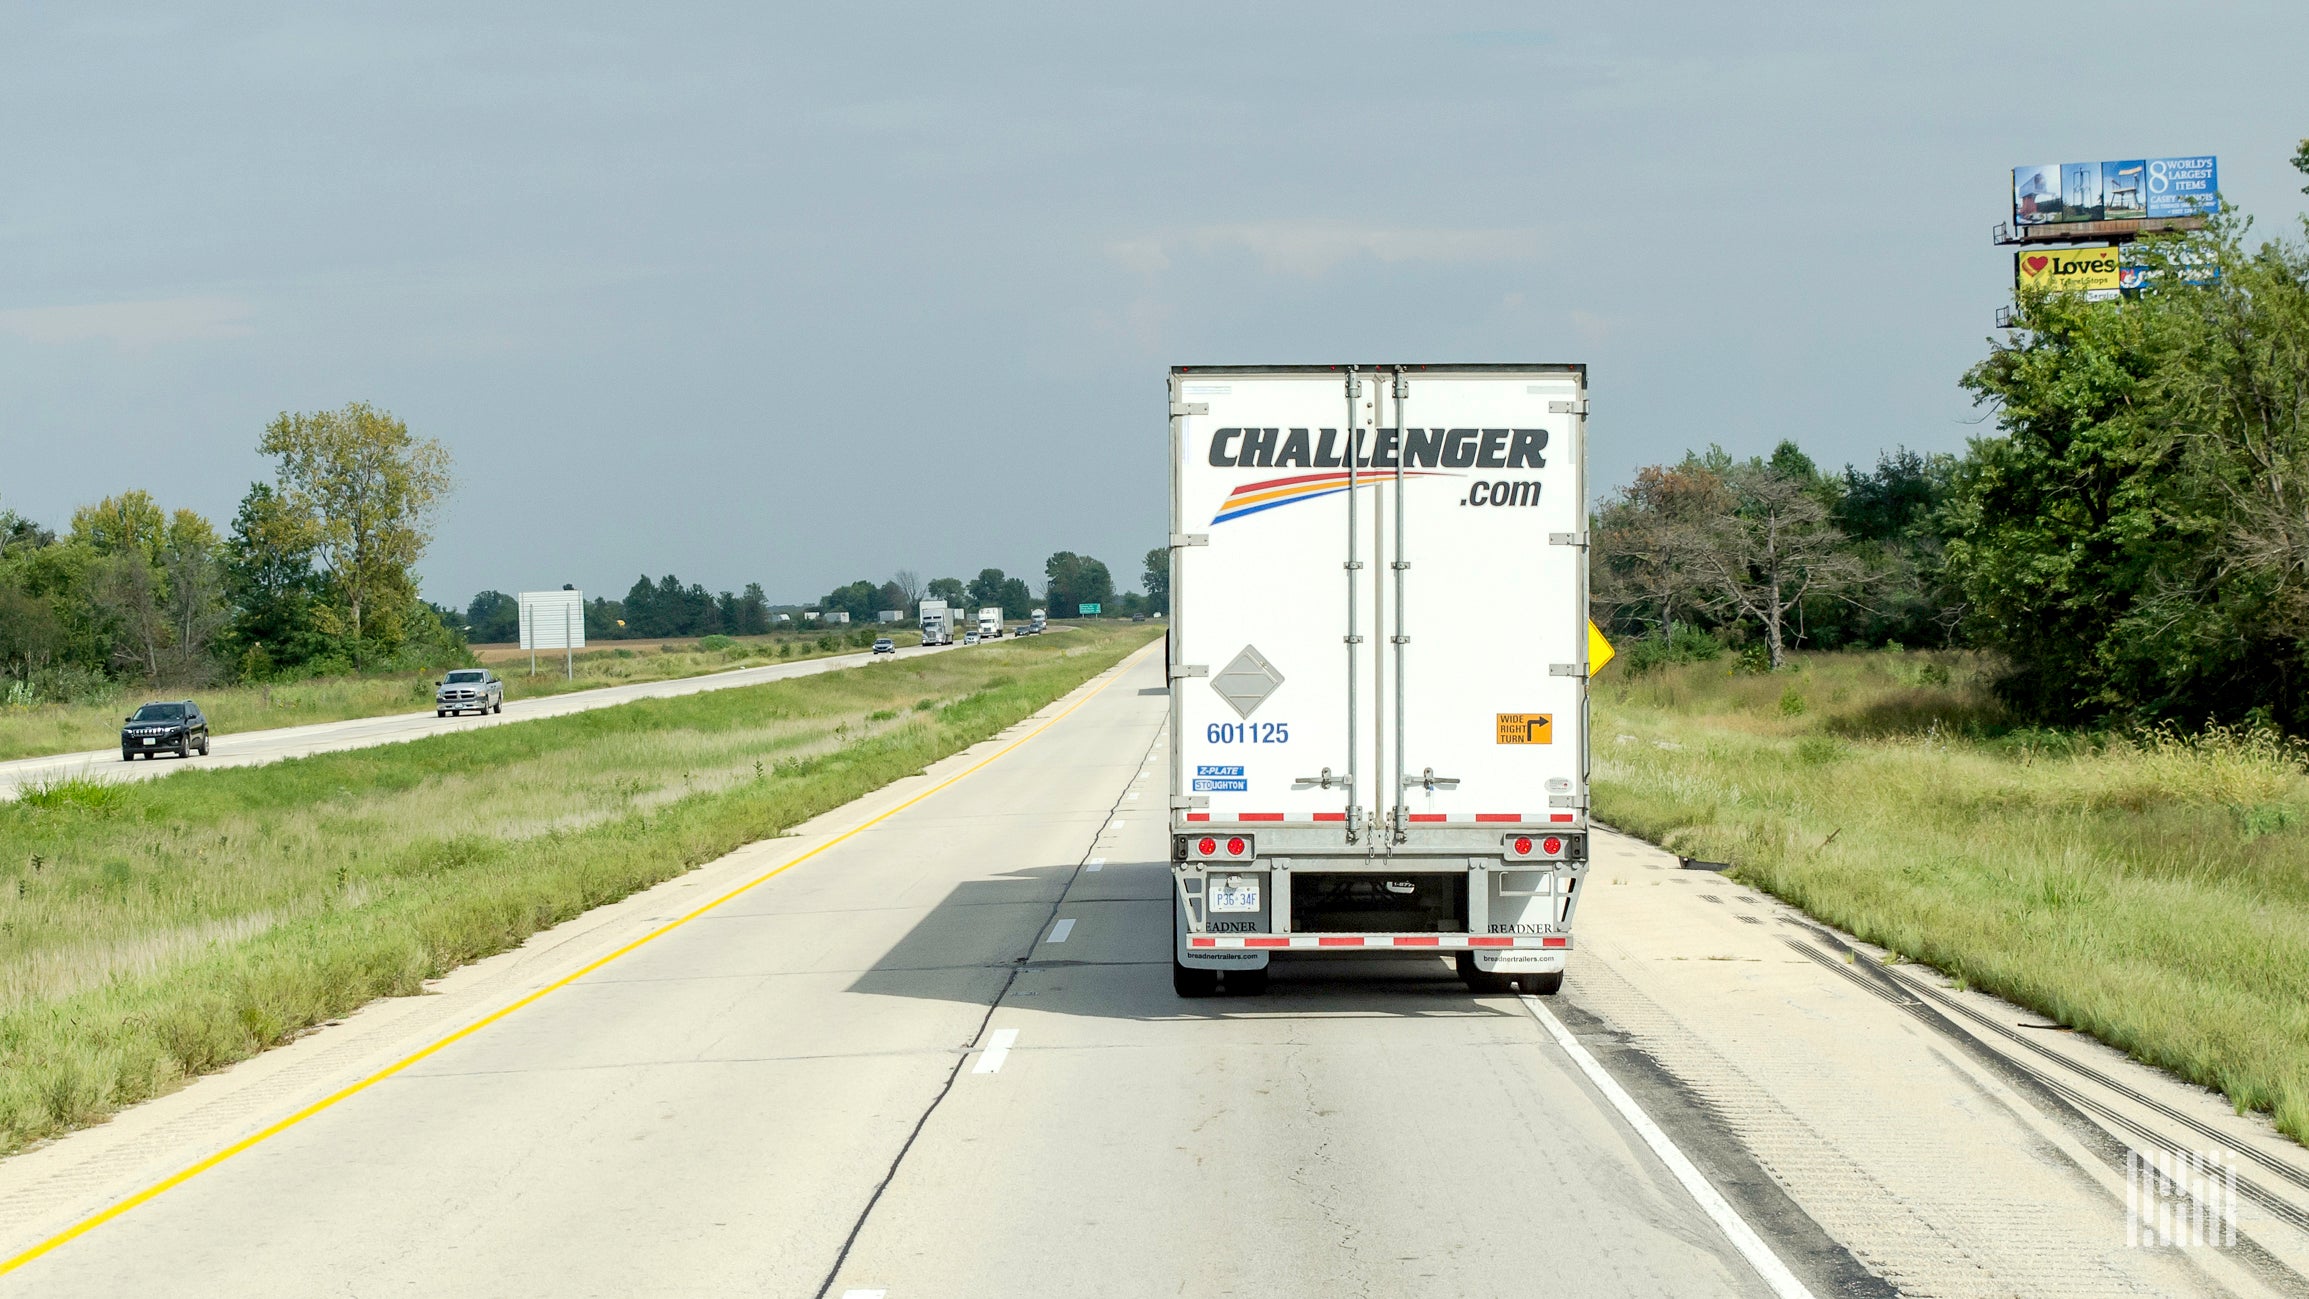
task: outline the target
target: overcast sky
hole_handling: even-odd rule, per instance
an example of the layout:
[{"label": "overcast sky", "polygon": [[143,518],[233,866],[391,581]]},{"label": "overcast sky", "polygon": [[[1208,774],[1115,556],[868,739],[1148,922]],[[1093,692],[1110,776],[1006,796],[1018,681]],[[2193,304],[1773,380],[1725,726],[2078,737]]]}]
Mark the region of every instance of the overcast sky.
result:
[{"label": "overcast sky", "polygon": [[1980,353],[2011,281],[2010,254],[1990,244],[2017,163],[2217,153],[2224,191],[2273,230],[2294,228],[2304,203],[2288,158],[2309,127],[2309,4],[2102,4],[2087,17],[2032,16],[2008,4],[1220,5],[6,5],[0,37],[0,503],[60,526],[75,506],[133,486],[226,523],[247,484],[268,472],[253,446],[274,413],[369,400],[453,449],[459,480],[422,573],[433,600],[572,583],[616,596],[642,571],[802,600],[856,577],[1040,572],[1053,549],[1097,555],[1127,587],[1165,533],[1164,368],[1174,362],[1585,361],[1592,367],[1591,473],[1599,489],[1708,441],[1748,454],[1791,436],[1824,463],[1869,462],[1891,445],[1953,451],[1981,429],[1956,377]]}]

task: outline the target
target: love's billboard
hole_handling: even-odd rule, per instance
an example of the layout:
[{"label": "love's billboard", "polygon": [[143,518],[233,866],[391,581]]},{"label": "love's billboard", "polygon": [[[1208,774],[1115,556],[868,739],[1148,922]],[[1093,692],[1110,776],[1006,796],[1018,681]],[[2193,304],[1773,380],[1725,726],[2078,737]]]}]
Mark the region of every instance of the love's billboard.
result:
[{"label": "love's billboard", "polygon": [[2118,248],[2111,246],[2017,252],[2014,257],[2016,286],[2021,289],[2048,292],[2105,293],[2112,296],[2122,287],[2123,268]]}]

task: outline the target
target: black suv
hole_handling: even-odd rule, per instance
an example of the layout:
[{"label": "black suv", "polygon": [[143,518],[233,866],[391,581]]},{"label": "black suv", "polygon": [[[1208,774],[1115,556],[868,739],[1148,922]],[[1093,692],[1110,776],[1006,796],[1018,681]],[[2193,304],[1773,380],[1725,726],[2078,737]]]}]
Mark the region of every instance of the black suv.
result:
[{"label": "black suv", "polygon": [[147,703],[127,718],[121,732],[122,756],[124,761],[169,751],[185,759],[196,751],[206,757],[210,749],[210,730],[208,721],[195,703],[187,701]]}]

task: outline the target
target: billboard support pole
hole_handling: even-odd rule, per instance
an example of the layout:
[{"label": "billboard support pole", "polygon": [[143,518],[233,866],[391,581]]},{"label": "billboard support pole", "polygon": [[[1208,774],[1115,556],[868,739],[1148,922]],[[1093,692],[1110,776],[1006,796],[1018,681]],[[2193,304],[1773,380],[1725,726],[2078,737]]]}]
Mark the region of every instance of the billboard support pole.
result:
[{"label": "billboard support pole", "polygon": [[567,679],[574,682],[574,645],[570,614],[570,604],[564,603],[564,642]]}]

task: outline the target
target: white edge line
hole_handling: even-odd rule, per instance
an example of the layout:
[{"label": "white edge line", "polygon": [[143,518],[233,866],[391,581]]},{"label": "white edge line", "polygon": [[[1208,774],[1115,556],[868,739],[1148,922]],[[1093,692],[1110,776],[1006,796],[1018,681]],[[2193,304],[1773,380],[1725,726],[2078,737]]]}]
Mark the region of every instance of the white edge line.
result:
[{"label": "white edge line", "polygon": [[982,1052],[972,1071],[976,1074],[991,1074],[999,1071],[1018,1036],[1018,1029],[998,1029],[992,1034],[988,1045]]},{"label": "white edge line", "polygon": [[1799,1280],[1624,1089],[1596,1061],[1536,996],[1524,995],[1518,999],[1659,1158],[1780,1299],[1815,1299],[1806,1286]]},{"label": "white edge line", "polygon": [[1100,871],[1106,862],[1106,857],[1093,857],[1088,860],[1085,867],[1086,871],[1093,872]]},{"label": "white edge line", "polygon": [[1074,918],[1061,918],[1054,923],[1046,941],[1053,944],[1060,944],[1066,942],[1075,924]]}]

